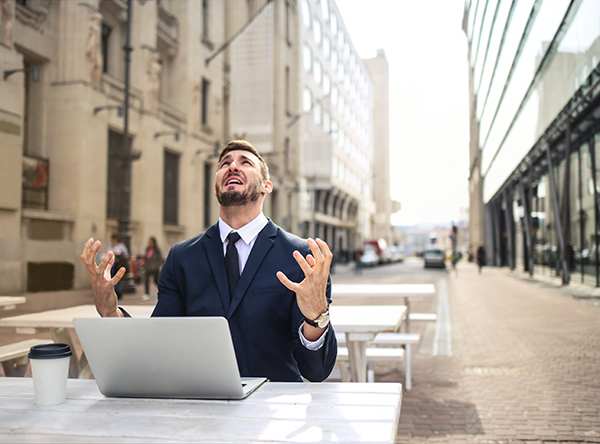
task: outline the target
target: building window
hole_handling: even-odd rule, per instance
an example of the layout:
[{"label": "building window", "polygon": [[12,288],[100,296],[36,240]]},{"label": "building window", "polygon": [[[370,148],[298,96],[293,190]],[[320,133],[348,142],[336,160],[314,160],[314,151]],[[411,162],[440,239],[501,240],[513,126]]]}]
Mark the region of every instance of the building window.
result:
[{"label": "building window", "polygon": [[313,72],[314,76],[314,80],[317,85],[321,84],[322,80],[322,67],[321,63],[317,60],[316,61],[315,59]]},{"label": "building window", "polygon": [[293,42],[292,41],[292,33],[291,29],[292,23],[292,15],[291,6],[289,0],[286,0],[285,7],[285,30],[286,40],[289,46],[291,46]]},{"label": "building window", "polygon": [[211,212],[211,204],[213,197],[213,186],[214,184],[211,164],[207,162],[204,165],[204,227],[207,228],[212,225],[213,222]]},{"label": "building window", "polygon": [[312,105],[312,96],[311,92],[308,88],[304,88],[303,95],[303,111],[307,112],[311,109]]},{"label": "building window", "polygon": [[179,160],[180,156],[165,150],[164,155],[164,166],[163,189],[163,223],[166,225],[178,225],[179,181]]},{"label": "building window", "polygon": [[201,94],[202,92],[201,103],[201,124],[204,126],[208,126],[209,118],[208,120],[209,104],[209,98],[210,82],[206,79],[203,78],[201,84],[202,82],[202,87]]},{"label": "building window", "polygon": [[329,1],[327,0],[322,0],[320,1],[321,5],[322,15],[324,20],[327,21],[329,20]]},{"label": "building window", "polygon": [[284,88],[285,88],[284,95],[285,105],[284,103],[286,114],[289,115],[291,114],[290,109],[290,85],[291,87],[290,80],[290,67],[286,65],[285,70],[285,80],[284,78],[285,83]]},{"label": "building window", "polygon": [[311,12],[307,0],[302,0],[301,3],[301,9],[302,17],[304,25],[307,29],[310,29],[311,25]]},{"label": "building window", "polygon": [[312,52],[311,48],[307,45],[304,45],[303,50],[303,63],[304,69],[308,72],[310,72],[312,67]]},{"label": "building window", "polygon": [[313,34],[316,45],[320,45],[322,40],[322,27],[320,22],[316,19],[315,20],[313,26]]},{"label": "building window", "polygon": [[323,40],[323,53],[325,58],[328,59],[330,58],[331,50],[330,41],[328,37],[324,37]]},{"label": "building window", "polygon": [[[121,166],[121,153],[123,152],[124,136],[122,134],[109,130],[108,136],[107,189],[107,198],[106,217],[109,219],[119,219],[120,209],[121,183],[120,179],[122,175]],[[129,143],[131,148],[132,138],[129,137]]]},{"label": "building window", "polygon": [[209,37],[209,0],[202,0],[202,35],[204,39],[208,39]]},{"label": "building window", "polygon": [[109,41],[110,35],[113,29],[106,24],[107,23],[102,23],[101,32],[101,49],[103,61],[103,72],[108,74],[108,63]]}]

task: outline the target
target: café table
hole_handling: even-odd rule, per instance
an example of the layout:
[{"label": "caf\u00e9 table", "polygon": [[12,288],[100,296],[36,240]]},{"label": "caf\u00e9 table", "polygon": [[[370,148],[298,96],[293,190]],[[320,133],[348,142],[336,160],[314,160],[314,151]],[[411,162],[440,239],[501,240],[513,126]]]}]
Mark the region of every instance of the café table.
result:
[{"label": "caf\u00e9 table", "polygon": [[26,298],[25,297],[17,296],[0,296],[0,307],[4,310],[12,310],[16,308],[16,305],[25,303],[26,302]]},{"label": "caf\u00e9 table", "polygon": [[367,382],[367,360],[366,355],[367,343],[373,340],[379,332],[393,332],[398,330],[406,314],[407,306],[397,305],[390,306],[376,305],[361,306],[353,305],[338,305],[334,303],[329,308],[331,322],[336,333],[345,333],[350,367],[351,378],[353,382]]},{"label": "caf\u00e9 table", "polygon": [[244,400],[233,401],[178,399],[112,398],[101,395],[94,380],[68,379],[66,402],[53,406],[38,406],[34,404],[33,384],[31,378],[0,378],[0,442],[121,442],[125,443],[158,442],[350,442],[388,443],[396,441],[402,396],[401,384],[395,383],[362,384],[352,383],[291,383],[267,382]]},{"label": "caf\u00e9 table", "polygon": [[410,304],[411,300],[417,300],[426,297],[431,297],[435,295],[435,286],[432,284],[332,284],[332,298],[334,302],[343,303],[345,299],[356,297],[367,298],[371,297],[380,299],[385,299],[386,303],[397,301],[401,302],[406,308],[406,318],[404,324],[406,333],[410,332],[410,319],[411,309]]},{"label": "caf\u00e9 table", "polygon": [[[73,319],[81,317],[97,317],[99,316],[94,305],[82,305],[68,308],[31,313],[17,316],[8,317],[0,319],[0,327],[15,327],[17,333],[33,335],[41,333],[50,332],[53,341],[59,343],[67,343],[75,351],[73,338],[69,330],[73,328]],[[80,358],[74,352],[70,360],[69,374],[69,378],[88,378],[91,373],[87,359],[83,352]],[[122,307],[135,317],[150,317],[154,307],[149,305],[128,305]]]}]

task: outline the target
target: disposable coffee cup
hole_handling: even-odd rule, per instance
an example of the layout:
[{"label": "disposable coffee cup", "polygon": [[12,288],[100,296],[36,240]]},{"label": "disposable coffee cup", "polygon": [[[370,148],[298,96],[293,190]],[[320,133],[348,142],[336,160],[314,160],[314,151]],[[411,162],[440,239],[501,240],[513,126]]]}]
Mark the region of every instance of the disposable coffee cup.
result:
[{"label": "disposable coffee cup", "polygon": [[31,363],[35,398],[36,405],[55,405],[63,403],[66,398],[66,390],[70,358],[73,355],[69,344],[55,343],[32,346],[28,355]]}]

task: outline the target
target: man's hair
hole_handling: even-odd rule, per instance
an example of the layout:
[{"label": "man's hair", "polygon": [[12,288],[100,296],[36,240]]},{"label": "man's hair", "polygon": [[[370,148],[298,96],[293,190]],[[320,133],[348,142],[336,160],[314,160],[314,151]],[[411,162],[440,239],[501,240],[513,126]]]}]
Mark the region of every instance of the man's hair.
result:
[{"label": "man's hair", "polygon": [[116,239],[118,241],[120,240],[118,235],[116,234],[112,234],[111,237],[111,239]]},{"label": "man's hair", "polygon": [[232,151],[241,150],[249,152],[256,156],[259,159],[261,168],[261,174],[263,179],[270,180],[269,170],[268,166],[262,157],[259,153],[253,146],[251,143],[245,140],[235,140],[228,143],[223,149],[220,155],[219,159],[219,163],[226,154]]}]

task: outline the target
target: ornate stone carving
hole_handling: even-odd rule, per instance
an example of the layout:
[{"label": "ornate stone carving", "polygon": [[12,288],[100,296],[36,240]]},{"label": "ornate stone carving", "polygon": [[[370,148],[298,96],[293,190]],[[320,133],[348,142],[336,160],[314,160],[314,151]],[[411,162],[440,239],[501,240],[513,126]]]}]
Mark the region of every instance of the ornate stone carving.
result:
[{"label": "ornate stone carving", "polygon": [[12,0],[0,0],[0,43],[3,43],[9,46],[12,46],[12,39],[13,17],[13,10],[12,6],[13,2]]},{"label": "ornate stone carving", "polygon": [[160,61],[160,56],[158,52],[150,50],[149,49],[147,59],[147,67],[146,72],[148,77],[147,80],[147,85],[145,97],[145,108],[151,112],[158,113],[159,105],[159,96],[160,82],[162,67]]},{"label": "ornate stone carving", "polygon": [[34,9],[16,4],[15,11],[15,15],[16,19],[23,24],[32,28],[42,33],[44,32],[44,28],[42,26],[48,14],[48,10],[47,8],[50,1],[46,2],[41,2],[36,4],[36,8]]},{"label": "ornate stone carving", "polygon": [[94,11],[90,11],[87,26],[86,44],[85,48],[86,60],[86,80],[92,84],[97,86],[101,85],[103,66],[103,59],[101,51],[101,35],[102,15],[99,13]]}]

